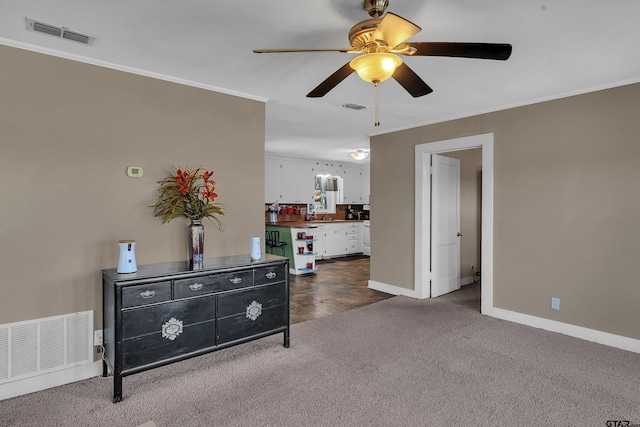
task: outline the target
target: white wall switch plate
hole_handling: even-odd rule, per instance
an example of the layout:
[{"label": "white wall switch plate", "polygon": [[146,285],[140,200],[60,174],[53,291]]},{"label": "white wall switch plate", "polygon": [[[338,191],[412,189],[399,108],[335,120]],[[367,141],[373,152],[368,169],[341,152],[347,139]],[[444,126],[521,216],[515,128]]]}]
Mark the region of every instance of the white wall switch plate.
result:
[{"label": "white wall switch plate", "polygon": [[560,299],[555,297],[552,297],[551,300],[551,308],[555,310],[560,310]]},{"label": "white wall switch plate", "polygon": [[94,346],[104,345],[103,344],[103,330],[95,330],[94,333]]}]

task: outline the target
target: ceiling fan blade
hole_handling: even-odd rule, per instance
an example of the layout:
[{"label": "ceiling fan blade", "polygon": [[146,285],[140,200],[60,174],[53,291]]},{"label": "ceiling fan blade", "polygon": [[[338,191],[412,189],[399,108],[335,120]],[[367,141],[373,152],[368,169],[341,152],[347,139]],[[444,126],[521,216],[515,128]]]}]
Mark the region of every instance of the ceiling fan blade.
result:
[{"label": "ceiling fan blade", "polygon": [[401,17],[390,12],[387,12],[379,24],[372,37],[375,40],[383,40],[387,43],[389,48],[393,48],[414,35],[421,31],[420,27]]},{"label": "ceiling fan blade", "polygon": [[338,84],[350,75],[355,71],[350,65],[350,63],[347,63],[339,69],[330,76],[308,94],[307,93],[307,97],[321,97],[327,94],[331,90]]},{"label": "ceiling fan blade", "polygon": [[413,70],[404,63],[402,63],[395,71],[392,77],[406,90],[415,98],[426,95],[434,91],[428,86]]},{"label": "ceiling fan blade", "polygon": [[353,48],[285,48],[283,49],[254,49],[253,52],[256,53],[276,53],[299,52],[327,52],[332,51],[339,52],[358,53],[361,51],[354,51]]},{"label": "ceiling fan blade", "polygon": [[513,47],[509,44],[481,43],[467,43],[445,42],[410,42],[409,45],[417,50],[412,56],[438,56],[459,57],[484,59],[505,60],[510,57]]}]

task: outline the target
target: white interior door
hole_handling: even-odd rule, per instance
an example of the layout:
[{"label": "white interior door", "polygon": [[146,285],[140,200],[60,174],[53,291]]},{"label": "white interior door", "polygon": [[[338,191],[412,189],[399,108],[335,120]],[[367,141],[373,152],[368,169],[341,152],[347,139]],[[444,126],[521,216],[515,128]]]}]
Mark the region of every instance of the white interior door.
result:
[{"label": "white interior door", "polygon": [[432,213],[431,234],[432,238],[431,245],[431,296],[436,297],[460,289],[460,160],[433,154],[432,159],[432,198],[431,205]]}]

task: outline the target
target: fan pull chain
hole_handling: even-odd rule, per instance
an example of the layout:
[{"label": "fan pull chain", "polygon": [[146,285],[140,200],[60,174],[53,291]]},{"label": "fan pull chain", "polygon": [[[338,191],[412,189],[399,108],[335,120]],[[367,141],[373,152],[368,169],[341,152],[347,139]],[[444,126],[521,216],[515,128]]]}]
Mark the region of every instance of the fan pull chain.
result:
[{"label": "fan pull chain", "polygon": [[374,126],[379,126],[380,124],[379,110],[380,108],[380,92],[379,81],[374,81],[373,83],[376,89],[375,104],[375,117]]}]

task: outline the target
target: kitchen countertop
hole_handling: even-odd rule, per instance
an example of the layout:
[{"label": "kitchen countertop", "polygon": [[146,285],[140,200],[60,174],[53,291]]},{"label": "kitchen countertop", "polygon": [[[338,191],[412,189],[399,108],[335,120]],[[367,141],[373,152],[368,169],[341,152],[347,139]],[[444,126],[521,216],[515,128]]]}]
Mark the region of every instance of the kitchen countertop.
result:
[{"label": "kitchen countertop", "polygon": [[289,228],[316,228],[320,225],[335,223],[354,223],[363,222],[363,220],[313,220],[309,221],[279,221],[275,224],[266,222],[265,225],[269,226],[273,226]]}]

